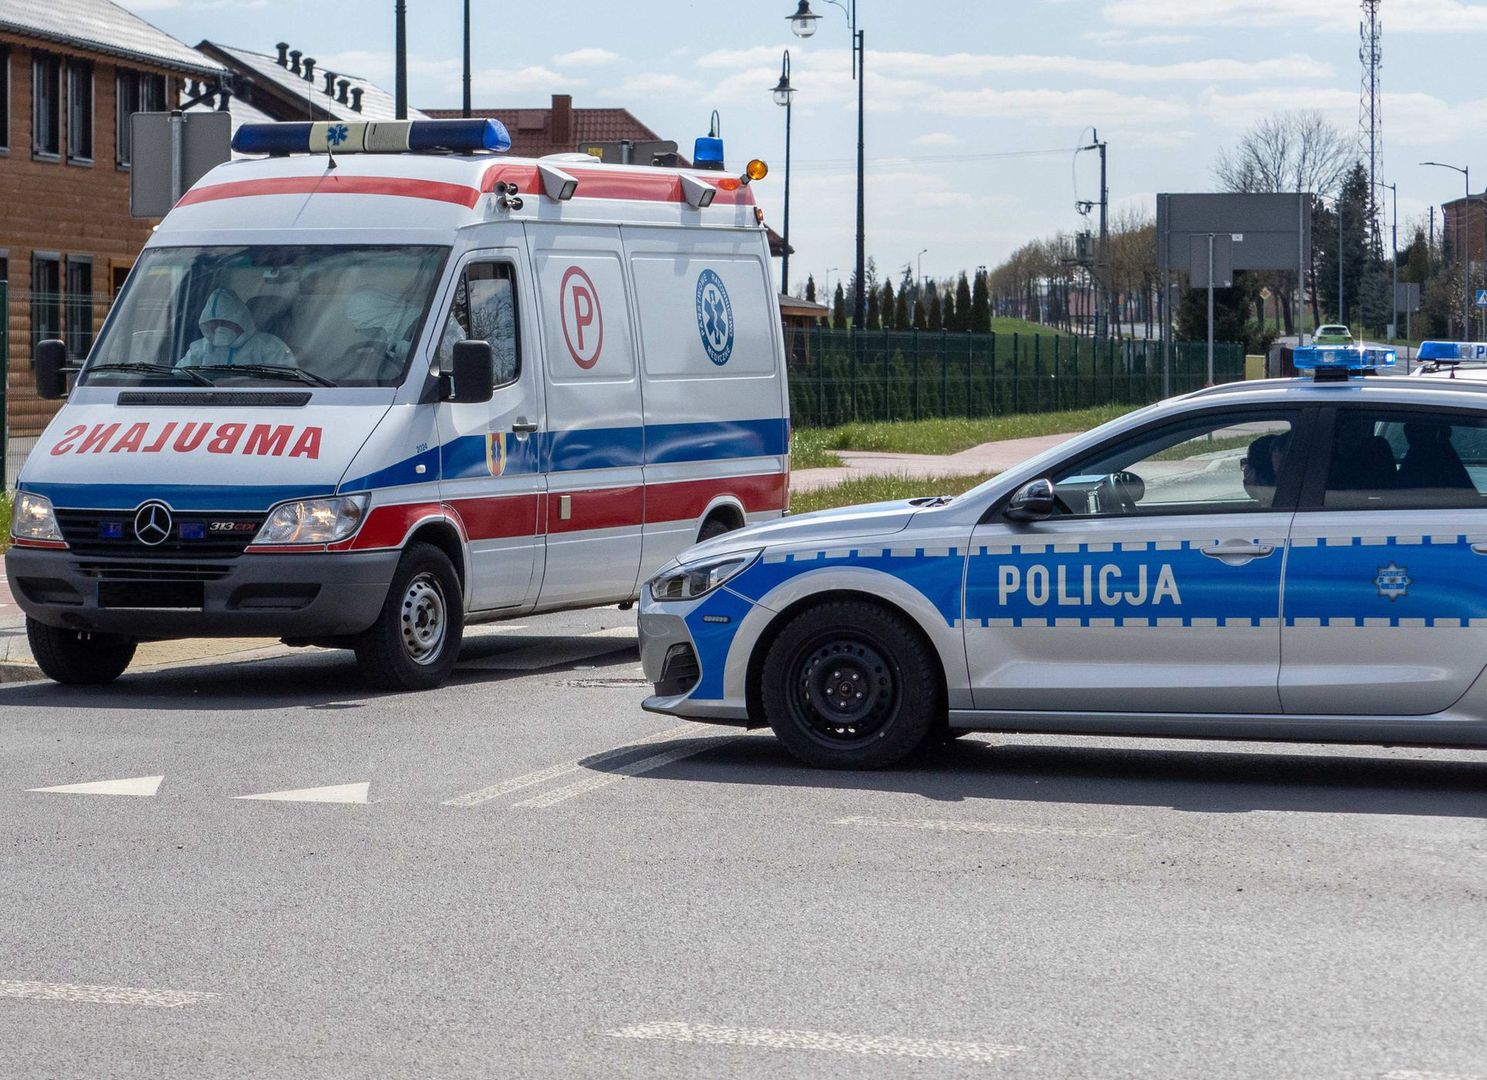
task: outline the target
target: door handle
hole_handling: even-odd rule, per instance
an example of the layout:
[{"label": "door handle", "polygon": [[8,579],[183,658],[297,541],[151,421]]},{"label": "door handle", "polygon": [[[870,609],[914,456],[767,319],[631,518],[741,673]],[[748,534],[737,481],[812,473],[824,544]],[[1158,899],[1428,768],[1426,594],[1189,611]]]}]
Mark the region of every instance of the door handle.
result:
[{"label": "door handle", "polygon": [[1487,555],[1487,544],[1474,544],[1470,546],[1473,553],[1480,555]]},{"label": "door handle", "polygon": [[1241,541],[1228,541],[1199,549],[1204,556],[1224,561],[1229,560],[1241,560],[1245,562],[1271,555],[1275,549],[1274,545]]},{"label": "door handle", "polygon": [[528,434],[535,433],[538,429],[537,423],[523,420],[518,420],[513,423],[512,428],[513,432],[517,434]]}]

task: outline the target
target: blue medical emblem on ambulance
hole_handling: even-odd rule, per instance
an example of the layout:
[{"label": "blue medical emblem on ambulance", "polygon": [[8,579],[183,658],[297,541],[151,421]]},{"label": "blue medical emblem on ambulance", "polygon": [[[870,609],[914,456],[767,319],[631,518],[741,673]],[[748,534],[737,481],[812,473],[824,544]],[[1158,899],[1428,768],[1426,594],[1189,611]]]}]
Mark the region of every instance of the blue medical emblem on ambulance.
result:
[{"label": "blue medical emblem on ambulance", "polygon": [[1413,583],[1407,573],[1407,568],[1398,566],[1392,560],[1387,566],[1378,568],[1378,574],[1374,581],[1380,595],[1392,601],[1407,594],[1409,585]]},{"label": "blue medical emblem on ambulance", "polygon": [[730,357],[734,342],[734,317],[728,293],[720,277],[710,269],[706,269],[699,276],[696,289],[696,313],[700,338],[709,358],[715,365],[724,365]]},{"label": "blue medical emblem on ambulance", "polygon": [[347,141],[349,137],[349,130],[347,126],[343,124],[331,124],[326,131],[326,139],[328,144],[332,146],[339,146]]}]

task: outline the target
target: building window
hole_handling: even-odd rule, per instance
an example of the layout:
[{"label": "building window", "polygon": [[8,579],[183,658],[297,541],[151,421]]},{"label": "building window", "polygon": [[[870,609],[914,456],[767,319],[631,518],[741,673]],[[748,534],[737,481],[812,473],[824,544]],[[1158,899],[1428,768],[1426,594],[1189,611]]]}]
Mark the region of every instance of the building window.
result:
[{"label": "building window", "polygon": [[93,66],[90,62],[70,59],[67,66],[67,85],[68,119],[67,140],[69,161],[91,162],[93,158]]},{"label": "building window", "polygon": [[125,70],[120,70],[117,77],[117,107],[116,130],[117,164],[128,167],[132,160],[131,128],[130,119],[134,112],[162,112],[166,110],[166,78],[162,75]]},{"label": "building window", "polygon": [[36,155],[47,157],[60,157],[60,133],[61,129],[60,86],[61,63],[59,57],[35,52],[33,56],[33,150]]},{"label": "building window", "polygon": [[65,339],[70,356],[81,359],[87,356],[93,340],[93,272],[92,259],[69,256],[67,261],[66,316]]},{"label": "building window", "polygon": [[8,46],[0,45],[0,153],[7,152],[10,146],[10,89],[10,51]]},{"label": "building window", "polygon": [[60,256],[53,254],[34,254],[32,258],[31,291],[31,344],[33,352],[38,341],[61,338],[61,267]]}]

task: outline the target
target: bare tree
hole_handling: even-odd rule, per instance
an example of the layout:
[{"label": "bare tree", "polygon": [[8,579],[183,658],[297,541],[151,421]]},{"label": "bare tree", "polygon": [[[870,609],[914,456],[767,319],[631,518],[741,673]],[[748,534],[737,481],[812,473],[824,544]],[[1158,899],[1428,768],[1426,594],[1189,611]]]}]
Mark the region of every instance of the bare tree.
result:
[{"label": "bare tree", "polygon": [[1295,192],[1308,191],[1320,194],[1333,194],[1356,159],[1356,146],[1317,109],[1276,112],[1253,126],[1232,150],[1222,150],[1214,169],[1216,179],[1227,190],[1235,192]]}]

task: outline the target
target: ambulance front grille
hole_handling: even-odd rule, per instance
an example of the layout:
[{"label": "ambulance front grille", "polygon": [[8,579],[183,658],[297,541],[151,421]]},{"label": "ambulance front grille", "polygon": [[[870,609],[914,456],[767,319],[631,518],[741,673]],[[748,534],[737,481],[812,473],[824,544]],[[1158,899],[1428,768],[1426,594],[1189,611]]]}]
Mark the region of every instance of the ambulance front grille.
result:
[{"label": "ambulance front grille", "polygon": [[134,528],[135,511],[59,509],[55,513],[63,536],[73,553],[82,556],[141,558],[168,560],[206,559],[217,560],[234,558],[242,554],[262,525],[265,515],[261,513],[215,513],[207,511],[173,513],[169,536],[159,544],[151,546],[138,541]]}]

